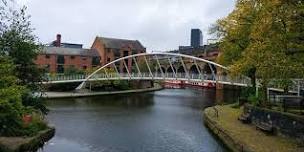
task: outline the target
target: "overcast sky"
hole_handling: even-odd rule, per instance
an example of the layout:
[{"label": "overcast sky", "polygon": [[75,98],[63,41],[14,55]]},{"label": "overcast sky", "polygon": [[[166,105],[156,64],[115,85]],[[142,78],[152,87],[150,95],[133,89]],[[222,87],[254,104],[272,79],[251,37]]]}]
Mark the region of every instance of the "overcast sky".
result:
[{"label": "overcast sky", "polygon": [[160,51],[176,49],[181,45],[190,45],[190,32],[191,28],[200,28],[203,32],[205,37],[204,42],[206,43],[208,28],[218,19],[228,15],[233,10],[234,6],[235,0],[19,0],[28,7],[28,13],[32,16],[31,19],[36,34],[39,38],[41,42],[45,43],[53,41],[57,33],[62,34],[62,42],[79,43],[84,44],[85,47],[90,47],[96,35],[97,36],[132,39],[138,39],[150,51]]}]

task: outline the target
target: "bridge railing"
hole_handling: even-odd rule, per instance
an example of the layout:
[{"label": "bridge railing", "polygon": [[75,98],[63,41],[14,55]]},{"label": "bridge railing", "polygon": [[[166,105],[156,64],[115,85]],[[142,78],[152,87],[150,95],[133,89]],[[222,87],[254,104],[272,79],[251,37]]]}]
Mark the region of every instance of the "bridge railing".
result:
[{"label": "bridge railing", "polygon": [[70,80],[85,79],[87,76],[88,75],[80,74],[67,75],[61,74],[63,75],[49,76],[45,76],[44,79],[48,81],[59,81]]},{"label": "bridge railing", "polygon": [[[292,81],[290,82],[292,82],[288,89],[288,91],[294,93],[299,93],[300,95],[301,90],[304,90],[304,80],[302,79],[292,79]],[[279,84],[281,83],[277,83],[276,80],[272,80],[268,85],[268,88],[277,89],[275,90],[285,91],[283,90],[284,88]]]},{"label": "bridge railing", "polygon": [[[155,80],[180,80],[201,81],[207,81],[205,80],[211,81],[215,83],[217,82],[226,83],[236,83],[250,85],[251,81],[245,78],[240,77],[238,78],[233,78],[229,76],[225,75],[216,75],[216,77],[213,76],[215,75],[209,74],[198,74],[194,73],[190,74],[182,73],[163,73],[156,72],[152,73],[107,73],[109,74],[102,73],[98,73],[93,76],[89,79],[90,81],[97,80],[103,80],[112,79],[110,80],[119,79],[127,79],[131,80],[134,79]],[[50,76],[46,77],[47,82],[48,81],[74,81],[72,80],[77,81],[77,80],[82,81],[88,76],[84,74],[76,74],[74,75],[59,75],[50,77]]]}]

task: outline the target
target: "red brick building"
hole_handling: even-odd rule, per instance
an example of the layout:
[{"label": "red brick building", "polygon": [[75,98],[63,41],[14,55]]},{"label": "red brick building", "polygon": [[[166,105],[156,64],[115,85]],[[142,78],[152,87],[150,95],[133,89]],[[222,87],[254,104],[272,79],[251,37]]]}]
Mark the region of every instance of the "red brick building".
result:
[{"label": "red brick building", "polygon": [[46,70],[50,73],[62,73],[67,69],[71,68],[80,69],[78,70],[83,69],[83,70],[95,67],[100,66],[100,57],[97,51],[96,50],[88,49],[83,49],[81,44],[61,43],[61,35],[57,35],[57,39],[48,46],[44,47],[41,52],[38,56],[35,62],[36,64],[46,68]]},{"label": "red brick building", "polygon": [[[45,67],[49,73],[64,73],[65,69],[74,68],[81,70],[83,70],[101,66],[122,57],[134,54],[147,52],[146,50],[139,41],[135,40],[116,39],[112,38],[96,37],[91,48],[92,49],[83,49],[82,44],[62,43],[60,34],[58,34],[56,40],[52,42],[49,46],[44,47],[41,52],[38,56],[35,62],[38,65]],[[116,64],[121,72],[127,72],[122,60],[121,62]],[[125,62],[129,70],[131,70],[133,64],[132,59],[126,59]]]},{"label": "red brick building", "polygon": [[[119,58],[135,54],[144,53],[146,52],[146,48],[137,40],[133,40],[119,39],[100,37],[96,37],[91,48],[93,50],[97,50],[100,55],[101,59],[101,64],[104,65]],[[116,65],[119,69],[122,72],[126,72],[126,69],[123,62],[125,62],[130,71],[133,65],[132,59],[127,59],[124,61],[119,62],[121,63],[116,63]]]}]

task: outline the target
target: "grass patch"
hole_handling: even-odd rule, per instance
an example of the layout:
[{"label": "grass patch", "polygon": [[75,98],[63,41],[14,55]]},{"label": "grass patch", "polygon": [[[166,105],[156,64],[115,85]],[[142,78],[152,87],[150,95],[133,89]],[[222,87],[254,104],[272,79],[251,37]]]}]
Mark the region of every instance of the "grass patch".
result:
[{"label": "grass patch", "polygon": [[241,106],[240,106],[239,102],[238,102],[231,104],[230,107],[236,109],[240,109]]},{"label": "grass patch", "polygon": [[242,113],[243,108],[242,107],[238,109],[230,107],[233,105],[227,105],[223,106],[216,106],[218,111],[219,115],[216,119],[215,114],[214,108],[210,108],[206,109],[205,114],[209,116],[209,118],[213,120],[231,136],[232,138],[238,142],[243,143],[249,147],[249,148],[259,152],[291,152],[295,151],[296,152],[304,149],[299,149],[298,145],[296,140],[290,138],[286,138],[279,136],[270,136],[261,131],[257,130],[254,125],[250,125],[244,124],[237,120],[238,116]]}]

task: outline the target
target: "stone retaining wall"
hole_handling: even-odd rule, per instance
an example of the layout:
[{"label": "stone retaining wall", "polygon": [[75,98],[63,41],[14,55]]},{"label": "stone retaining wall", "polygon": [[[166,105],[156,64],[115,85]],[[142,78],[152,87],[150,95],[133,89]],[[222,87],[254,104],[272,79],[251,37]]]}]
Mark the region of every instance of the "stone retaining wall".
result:
[{"label": "stone retaining wall", "polygon": [[302,143],[304,143],[304,116],[300,116],[292,114],[274,111],[253,106],[249,105],[245,105],[244,109],[244,113],[249,113],[249,115],[253,123],[257,123],[262,122],[266,123],[271,124],[275,127],[275,132],[280,135],[288,136],[294,138],[295,138]]},{"label": "stone retaining wall", "polygon": [[30,137],[0,137],[0,151],[3,152],[19,152],[36,151],[44,145],[44,143],[51,139],[55,134],[55,129],[54,127],[50,127],[50,128],[39,132],[36,136]]}]

